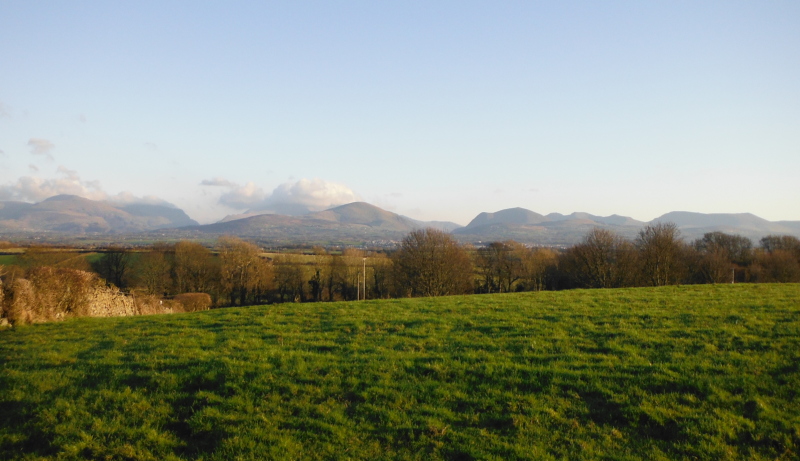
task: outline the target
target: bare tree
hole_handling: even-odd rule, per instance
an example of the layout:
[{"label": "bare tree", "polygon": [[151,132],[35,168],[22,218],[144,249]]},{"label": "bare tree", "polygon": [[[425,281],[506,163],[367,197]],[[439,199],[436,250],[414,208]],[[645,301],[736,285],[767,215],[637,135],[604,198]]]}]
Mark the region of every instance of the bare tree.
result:
[{"label": "bare tree", "polygon": [[794,254],[800,259],[800,241],[797,237],[786,235],[768,235],[760,240],[761,247],[768,252],[773,252],[779,250],[787,251]]},{"label": "bare tree", "polygon": [[371,256],[370,261],[372,268],[372,284],[371,297],[379,299],[389,298],[393,290],[392,265],[392,261],[387,257],[385,253],[378,253]]},{"label": "bare tree", "polygon": [[722,232],[711,232],[705,234],[702,238],[694,241],[692,247],[696,252],[694,263],[695,280],[704,283],[729,283],[733,281],[734,269],[751,265],[753,257],[751,240],[743,236],[726,234]]},{"label": "bare tree", "polygon": [[574,246],[567,251],[567,258],[572,259],[569,269],[572,277],[581,286],[592,288],[609,288],[625,286],[631,284],[631,277],[635,257],[632,245],[618,234],[606,229],[594,228],[583,238],[582,242]]},{"label": "bare tree", "polygon": [[281,302],[289,301],[290,302],[301,302],[305,300],[304,281],[303,271],[301,267],[282,258],[275,261],[274,277],[279,297]]},{"label": "bare tree", "polygon": [[249,299],[255,302],[259,292],[266,289],[273,279],[273,273],[271,264],[261,257],[259,248],[255,245],[234,237],[221,237],[218,241],[218,249],[221,277],[221,285],[230,297],[231,304],[235,304],[238,298],[239,305],[245,305]]},{"label": "bare tree", "polygon": [[467,293],[473,290],[473,269],[469,256],[453,237],[439,230],[429,228],[412,232],[403,239],[399,250],[393,255],[395,274],[398,285],[404,291],[400,295],[421,296],[438,296]]},{"label": "bare tree", "polygon": [[94,270],[109,283],[121,289],[127,288],[127,278],[132,260],[130,254],[126,249],[116,246],[111,246],[106,249],[98,260],[93,265]]},{"label": "bare tree", "polygon": [[785,235],[781,236],[769,235],[760,240],[761,248],[756,253],[753,271],[758,282],[800,282],[800,240],[795,237]]},{"label": "bare tree", "polygon": [[683,258],[685,253],[685,246],[680,237],[680,231],[674,223],[657,223],[646,227],[640,231],[635,244],[638,252],[642,276],[649,285],[660,286],[679,283],[684,275],[685,263]]},{"label": "bare tree", "polygon": [[139,288],[144,288],[145,292],[151,295],[164,295],[168,290],[172,283],[171,274],[171,262],[167,255],[166,249],[162,247],[157,247],[148,252],[141,253],[134,263],[131,270],[134,280]]},{"label": "bare tree", "polygon": [[757,250],[755,257],[755,261],[753,265],[753,272],[755,277],[758,282],[774,283],[789,283],[800,282],[800,262],[792,251],[781,249],[771,251]]},{"label": "bare tree", "polygon": [[210,250],[199,243],[184,241],[177,242],[174,250],[173,277],[176,293],[199,292],[209,293],[213,291],[214,285],[219,280],[219,267]]},{"label": "bare tree", "polygon": [[547,287],[550,282],[551,275],[557,267],[557,253],[550,249],[544,248],[529,249],[523,260],[523,275],[521,283],[525,291],[542,291]]},{"label": "bare tree", "polygon": [[506,241],[504,242],[493,242],[477,251],[476,265],[483,279],[483,291],[488,293],[495,292],[513,292],[514,284],[524,276],[525,266],[525,260],[530,251],[523,245],[514,241]]}]

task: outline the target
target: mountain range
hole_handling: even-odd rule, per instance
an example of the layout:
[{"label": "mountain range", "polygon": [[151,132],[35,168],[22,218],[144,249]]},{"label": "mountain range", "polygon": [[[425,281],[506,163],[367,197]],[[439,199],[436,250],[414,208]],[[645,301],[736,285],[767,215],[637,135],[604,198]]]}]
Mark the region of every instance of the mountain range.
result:
[{"label": "mountain range", "polygon": [[104,233],[134,233],[166,228],[199,225],[184,212],[174,206],[147,204],[129,204],[119,205],[106,202],[91,200],[72,195],[57,195],[35,204],[13,201],[0,201],[0,233],[53,232],[69,234]]},{"label": "mountain range", "polygon": [[554,213],[543,215],[521,208],[513,208],[491,213],[481,213],[465,227],[454,230],[453,233],[463,240],[469,237],[472,242],[479,241],[483,242],[512,239],[525,243],[549,245],[567,245],[577,243],[591,229],[597,227],[611,230],[629,239],[634,239],[642,228],[649,224],[672,222],[677,225],[685,241],[700,238],[706,233],[716,231],[745,236],[755,241],[767,235],[792,235],[800,237],[800,221],[787,221],[771,222],[749,213],[727,214],[718,213],[708,214],[692,212],[670,212],[649,222],[643,222],[627,217],[616,215],[605,217],[582,213],[573,213],[569,215]]},{"label": "mountain range", "polygon": [[570,245],[580,241],[587,232],[595,227],[612,230],[629,239],[635,238],[641,228],[648,224],[663,222],[675,222],[685,239],[692,240],[708,232],[718,231],[745,236],[755,240],[770,234],[792,235],[800,237],[800,221],[771,222],[749,213],[734,214],[679,212],[668,213],[647,223],[617,214],[605,217],[580,212],[567,215],[552,213],[544,215],[522,208],[512,208],[490,213],[480,213],[466,226],[440,221],[427,222],[415,220],[363,202],[356,202],[302,215],[261,214],[229,217],[217,223],[200,225],[178,208],[167,205],[135,204],[120,205],[68,195],[58,195],[35,204],[10,201],[0,202],[0,235],[35,233],[49,233],[63,236],[84,235],[152,234],[149,239],[174,238],[211,238],[222,235],[235,235],[277,245],[310,244],[361,244],[399,241],[411,230],[432,227],[451,233],[462,242],[481,244],[485,242],[511,239],[527,244],[550,245]]},{"label": "mountain range", "polygon": [[234,235],[266,241],[276,244],[327,243],[360,244],[365,242],[398,241],[411,231],[420,228],[431,227],[449,232],[461,226],[450,222],[424,222],[396,214],[364,202],[355,202],[322,211],[296,216],[273,214],[265,214],[244,217],[240,219],[227,219],[217,223],[200,226],[185,227],[173,231],[190,236],[207,236]]}]

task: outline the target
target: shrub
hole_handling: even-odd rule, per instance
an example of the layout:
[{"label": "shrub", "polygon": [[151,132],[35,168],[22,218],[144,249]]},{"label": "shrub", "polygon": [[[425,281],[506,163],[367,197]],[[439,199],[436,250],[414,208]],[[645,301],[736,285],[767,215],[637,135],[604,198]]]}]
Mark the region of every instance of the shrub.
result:
[{"label": "shrub", "polygon": [[183,306],[183,310],[186,312],[194,312],[204,310],[208,310],[211,306],[212,303],[210,295],[206,293],[185,293],[174,296],[174,300]]},{"label": "shrub", "polygon": [[28,271],[25,278],[16,278],[13,283],[11,291],[11,299],[8,303],[7,317],[11,323],[30,323],[57,320],[69,316],[84,316],[90,314],[90,295],[94,287],[100,283],[96,277],[86,272],[70,269],[64,269],[49,267],[38,267]]},{"label": "shrub", "polygon": [[172,300],[163,300],[159,297],[155,295],[145,294],[137,294],[133,297],[135,308],[135,315],[150,315],[168,313],[177,313],[184,312],[183,307],[181,304]]},{"label": "shrub", "polygon": [[4,287],[2,279],[0,279],[0,319],[1,319],[5,316],[4,313],[4,302],[5,294]]}]

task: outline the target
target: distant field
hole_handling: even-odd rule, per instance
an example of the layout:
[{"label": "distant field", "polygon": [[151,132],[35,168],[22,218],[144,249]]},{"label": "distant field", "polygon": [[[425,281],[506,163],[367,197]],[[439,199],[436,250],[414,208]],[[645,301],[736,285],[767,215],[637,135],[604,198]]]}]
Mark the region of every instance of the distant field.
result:
[{"label": "distant field", "polygon": [[[102,257],[102,253],[90,252],[85,253],[72,250],[53,250],[53,254],[74,254],[74,256],[67,256],[67,260],[62,259],[56,265],[65,263],[63,262],[73,259],[82,258],[86,259],[90,263],[95,262]],[[20,250],[18,254],[0,254],[0,265],[9,265],[16,264],[20,261],[18,259],[24,251]]]},{"label": "distant field", "polygon": [[710,459],[798,459],[800,455],[800,285],[729,285],[553,292],[314,304],[290,304],[218,310],[192,314],[110,319],[80,319],[0,331],[0,459]]}]

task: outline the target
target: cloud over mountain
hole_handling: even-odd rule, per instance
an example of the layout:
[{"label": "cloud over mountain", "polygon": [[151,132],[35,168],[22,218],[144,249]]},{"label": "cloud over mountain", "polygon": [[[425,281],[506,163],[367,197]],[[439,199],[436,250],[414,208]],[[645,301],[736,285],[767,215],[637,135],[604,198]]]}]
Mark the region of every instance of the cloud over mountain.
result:
[{"label": "cloud over mountain", "polygon": [[304,178],[294,182],[283,183],[277,187],[268,196],[262,189],[252,182],[242,185],[237,184],[223,178],[219,177],[207,180],[203,180],[200,184],[204,186],[223,187],[227,191],[220,196],[219,203],[228,207],[240,210],[249,210],[248,213],[257,212],[271,212],[284,214],[295,215],[324,210],[336,206],[359,201],[360,197],[348,187],[344,185],[316,178],[308,180]]},{"label": "cloud over mountain", "polygon": [[341,184],[330,182],[317,178],[310,180],[303,178],[294,183],[285,183],[278,186],[268,198],[260,205],[253,208],[257,210],[269,210],[288,206],[305,208],[309,211],[319,211],[336,206],[359,201],[360,197],[356,193],[346,186]]},{"label": "cloud over mountain", "polygon": [[152,195],[140,197],[126,191],[115,194],[110,194],[104,191],[98,180],[83,180],[77,172],[59,165],[56,177],[47,179],[36,176],[26,176],[18,178],[16,182],[0,186],[0,200],[8,200],[28,202],[40,202],[48,198],[59,195],[73,195],[92,200],[110,202],[123,205],[136,204],[145,204],[175,206],[160,198]]}]

